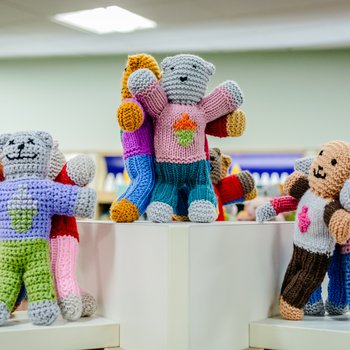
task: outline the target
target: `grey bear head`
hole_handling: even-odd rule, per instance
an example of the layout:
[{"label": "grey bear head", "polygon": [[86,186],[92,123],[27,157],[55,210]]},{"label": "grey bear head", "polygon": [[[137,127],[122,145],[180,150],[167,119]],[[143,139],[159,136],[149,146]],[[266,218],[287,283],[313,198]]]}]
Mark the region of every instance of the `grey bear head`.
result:
[{"label": "grey bear head", "polygon": [[163,72],[161,84],[167,95],[169,102],[180,104],[197,104],[204,97],[210,77],[215,71],[214,65],[195,55],[183,54],[165,58],[162,62],[161,65]]},{"label": "grey bear head", "polygon": [[9,180],[14,179],[28,177],[33,177],[46,178],[48,174],[51,152],[53,145],[52,137],[47,132],[19,132],[12,134],[5,134],[0,136],[0,162],[2,162],[5,179]]}]

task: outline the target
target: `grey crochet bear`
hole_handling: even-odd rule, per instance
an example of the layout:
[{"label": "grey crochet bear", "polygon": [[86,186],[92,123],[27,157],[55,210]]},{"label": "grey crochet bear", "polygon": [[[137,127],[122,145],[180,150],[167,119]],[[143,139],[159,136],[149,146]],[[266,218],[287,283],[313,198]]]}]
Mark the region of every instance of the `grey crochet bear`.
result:
[{"label": "grey crochet bear", "polygon": [[71,216],[90,217],[94,214],[96,195],[92,189],[82,188],[75,186],[59,184],[47,179],[49,170],[50,157],[53,144],[52,137],[46,132],[20,132],[11,135],[7,134],[0,136],[0,162],[3,166],[5,180],[0,183],[0,326],[7,320],[16,300],[22,281],[24,281],[29,300],[28,314],[34,324],[49,325],[55,320],[59,312],[55,296],[55,292],[50,268],[49,249],[49,238],[51,223],[51,217],[55,214]]},{"label": "grey crochet bear", "polygon": [[177,206],[179,189],[185,186],[189,189],[188,207],[190,220],[196,222],[212,222],[217,218],[216,199],[209,175],[210,171],[205,148],[205,128],[208,123],[228,113],[235,111],[243,103],[243,95],[237,84],[233,81],[227,81],[218,86],[212,93],[204,97],[210,77],[215,71],[215,66],[197,56],[191,55],[177,55],[165,59],[161,64],[164,71],[160,83],[149,69],[140,69],[131,74],[128,81],[128,87],[131,92],[153,118],[155,135],[154,139],[157,180],[147,212],[149,219],[156,222],[170,222]]}]

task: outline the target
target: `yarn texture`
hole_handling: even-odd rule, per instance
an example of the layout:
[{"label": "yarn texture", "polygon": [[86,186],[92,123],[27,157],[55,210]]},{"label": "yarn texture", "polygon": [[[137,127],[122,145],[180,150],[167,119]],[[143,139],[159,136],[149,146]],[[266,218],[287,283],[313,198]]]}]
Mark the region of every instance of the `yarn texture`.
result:
[{"label": "yarn texture", "polygon": [[[303,308],[312,314],[324,314],[323,303],[318,289],[328,269],[330,278],[329,289],[329,297],[325,307],[330,314],[340,314],[347,310],[344,288],[344,275],[342,271],[342,258],[335,256],[331,259],[336,243],[344,244],[350,238],[350,213],[346,212],[337,201],[346,181],[350,176],[350,144],[340,141],[333,141],[324,145],[317,157],[313,160],[309,169],[298,164],[299,170],[294,172],[287,180],[285,186],[285,192],[295,198],[298,202],[295,228],[294,233],[294,250],[292,259],[286,272],[281,292],[280,308],[282,317],[289,319],[301,319],[303,315]],[[273,211],[278,212],[276,200],[258,210],[259,220],[263,221],[273,215]],[[289,197],[290,210],[296,204]]]},{"label": "yarn texture", "polygon": [[89,204],[94,199],[94,193],[87,189],[82,189],[76,186],[65,185],[53,182],[47,179],[51,153],[53,145],[52,137],[44,132],[20,132],[11,135],[7,134],[0,136],[0,161],[3,166],[5,180],[0,183],[0,325],[5,322],[16,301],[23,280],[26,288],[29,302],[28,314],[34,324],[47,325],[55,320],[59,312],[55,296],[55,292],[52,275],[50,269],[49,246],[49,236],[51,228],[51,217],[56,214],[73,216],[79,213],[86,217],[94,214]]},{"label": "yarn texture", "polygon": [[[154,145],[155,149],[157,181],[147,213],[149,218],[153,221],[170,222],[177,205],[179,191],[185,184],[189,189],[189,217],[191,221],[204,222],[211,222],[217,217],[215,196],[205,164],[208,158],[205,130],[208,123],[237,110],[243,101],[243,95],[237,84],[231,81],[224,82],[209,95],[204,97],[209,79],[216,69],[213,65],[197,56],[191,55],[179,55],[167,58],[162,62],[163,74],[160,82],[149,69],[140,69],[131,74],[128,80],[128,86],[129,90],[153,119],[154,125]],[[201,169],[203,177],[195,176],[196,181],[188,177],[182,178],[182,174],[193,171],[193,169]],[[172,198],[166,200],[163,193],[170,193]],[[169,169],[175,173],[170,176]]]}]

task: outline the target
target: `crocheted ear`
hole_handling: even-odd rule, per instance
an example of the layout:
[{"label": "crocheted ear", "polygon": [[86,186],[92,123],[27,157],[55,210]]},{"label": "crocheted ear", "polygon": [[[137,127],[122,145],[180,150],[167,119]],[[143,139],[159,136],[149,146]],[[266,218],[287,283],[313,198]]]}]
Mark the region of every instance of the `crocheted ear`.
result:
[{"label": "crocheted ear", "polygon": [[228,169],[232,162],[232,160],[230,156],[224,155],[223,154],[222,160],[223,166],[224,166]]},{"label": "crocheted ear", "polygon": [[12,136],[9,134],[4,134],[0,135],[0,151],[2,151],[2,150],[10,138]]},{"label": "crocheted ear", "polygon": [[208,62],[205,61],[205,66],[207,71],[209,75],[213,75],[215,73],[215,69],[216,69],[214,65],[212,63]]},{"label": "crocheted ear", "polygon": [[295,161],[294,170],[299,171],[305,175],[308,175],[309,171],[309,170],[311,167],[312,162],[314,161],[314,157],[310,156],[308,157],[306,157],[300,158]]},{"label": "crocheted ear", "polygon": [[53,146],[53,140],[51,135],[45,132],[39,131],[34,133],[36,134],[35,135],[45,144],[47,148],[52,148]]},{"label": "crocheted ear", "polygon": [[161,67],[163,70],[169,67],[172,63],[172,58],[174,57],[166,57],[161,63]]},{"label": "crocheted ear", "polygon": [[53,147],[51,151],[51,156],[49,168],[49,172],[48,177],[53,180],[55,179],[62,169],[66,162],[66,161],[65,157],[63,153],[59,148],[59,144],[57,140],[53,140]]},{"label": "crocheted ear", "polygon": [[219,155],[220,157],[221,153],[221,150],[219,148],[213,147],[215,148],[211,148],[211,151],[213,151]]}]

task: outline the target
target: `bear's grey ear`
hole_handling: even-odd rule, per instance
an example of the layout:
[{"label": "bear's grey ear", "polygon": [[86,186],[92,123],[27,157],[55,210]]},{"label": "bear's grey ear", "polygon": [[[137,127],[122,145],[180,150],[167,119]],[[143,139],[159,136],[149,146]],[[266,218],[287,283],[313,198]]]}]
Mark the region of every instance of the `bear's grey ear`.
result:
[{"label": "bear's grey ear", "polygon": [[308,174],[315,157],[310,156],[306,157],[300,158],[296,160],[294,166],[294,170],[298,171],[302,173],[307,176]]},{"label": "bear's grey ear", "polygon": [[169,67],[172,63],[172,58],[174,57],[167,57],[161,62],[160,66],[161,64],[161,67],[163,70]]},{"label": "bear's grey ear", "polygon": [[35,135],[44,142],[44,143],[48,148],[52,148],[53,146],[53,140],[51,135],[45,132],[44,132],[38,131],[40,132],[36,132]]},{"label": "bear's grey ear", "polygon": [[215,73],[215,69],[216,69],[214,65],[213,64],[209,62],[205,62],[205,66],[207,70],[208,74],[213,75]]},{"label": "bear's grey ear", "polygon": [[52,148],[53,150],[57,150],[59,148],[59,144],[58,140],[53,140],[53,144]]},{"label": "bear's grey ear", "polygon": [[212,150],[216,152],[220,157],[221,153],[221,150],[220,149],[215,147],[216,148],[212,148]]},{"label": "bear's grey ear", "polygon": [[0,151],[2,151],[2,150],[10,138],[11,136],[11,134],[4,134],[0,135]]}]

